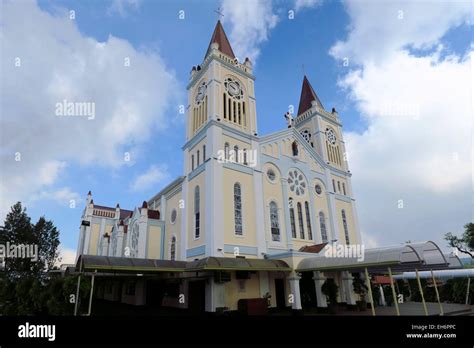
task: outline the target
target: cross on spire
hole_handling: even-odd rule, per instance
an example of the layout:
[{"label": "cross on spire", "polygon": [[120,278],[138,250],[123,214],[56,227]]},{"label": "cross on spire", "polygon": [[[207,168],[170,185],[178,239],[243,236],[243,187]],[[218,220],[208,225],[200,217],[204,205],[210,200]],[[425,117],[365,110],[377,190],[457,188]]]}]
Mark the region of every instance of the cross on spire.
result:
[{"label": "cross on spire", "polygon": [[214,12],[216,12],[217,16],[218,21],[219,20],[225,15],[222,12],[222,10],[219,6],[216,11],[215,9]]}]

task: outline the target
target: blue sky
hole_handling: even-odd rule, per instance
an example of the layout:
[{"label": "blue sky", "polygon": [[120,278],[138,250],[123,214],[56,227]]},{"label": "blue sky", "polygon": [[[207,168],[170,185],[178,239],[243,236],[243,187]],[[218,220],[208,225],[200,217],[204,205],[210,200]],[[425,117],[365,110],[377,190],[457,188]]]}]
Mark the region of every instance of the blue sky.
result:
[{"label": "blue sky", "polygon": [[[23,121],[21,131],[31,144],[30,150],[24,150],[25,161],[35,162],[34,171],[24,163],[23,169],[8,161],[3,175],[4,205],[22,199],[33,219],[44,215],[60,227],[63,249],[76,249],[80,216],[87,191],[92,190],[95,204],[113,206],[119,201],[123,208],[131,209],[153,195],[182,172],[182,146],[184,142],[184,117],[178,113],[179,104],[185,104],[187,84],[191,67],[202,61],[216,22],[216,8],[222,7],[224,27],[236,53],[252,52],[256,78],[257,115],[260,136],[286,127],[283,115],[291,103],[297,108],[304,70],[326,109],[337,108],[343,123],[363,232],[369,245],[392,244],[409,240],[433,239],[440,243],[445,232],[459,232],[472,216],[471,195],[472,148],[468,131],[472,125],[470,103],[464,94],[453,91],[452,86],[467,88],[469,81],[461,80],[469,70],[466,60],[471,48],[471,30],[467,3],[450,4],[443,2],[410,4],[396,1],[382,7],[376,1],[356,2],[298,0],[294,1],[154,1],[150,0],[106,1],[81,1],[2,2],[6,14],[1,22],[7,37],[2,43],[6,60],[22,55],[28,73],[28,61],[37,59],[43,52],[28,50],[20,41],[44,42],[45,52],[57,52],[48,64],[34,70],[45,70],[35,78],[37,85],[49,92],[56,85],[55,97],[60,100],[69,96],[85,96],[111,106],[98,109],[99,125],[94,122],[60,128],[72,136],[36,138],[34,125],[28,123],[28,109],[19,109],[18,118]],[[6,115],[21,102],[4,91],[10,86],[18,94],[28,94],[29,77],[18,77],[10,66],[3,66],[8,78],[2,89],[2,123],[7,125],[2,133],[2,156],[10,156],[19,145],[12,139]],[[114,114],[121,121],[128,117],[116,100],[125,95],[145,101],[135,113],[150,133],[121,135],[124,130],[109,123],[108,115]],[[377,101],[421,104],[421,121],[378,117]],[[433,113],[428,107],[439,102],[439,96],[446,93],[438,82],[454,95],[445,104],[459,104],[446,130],[446,111],[439,111],[439,118],[431,118]],[[102,66],[95,57],[105,57],[107,64],[122,62],[123,52],[132,55],[132,72]],[[27,24],[14,24],[13,20],[21,11],[32,14]],[[439,139],[442,129],[460,134],[456,140]],[[124,151],[132,151],[131,164],[120,160]],[[44,180],[40,180],[32,174],[44,164]],[[33,105],[47,108],[49,94]],[[419,141],[424,145],[404,148],[405,137],[407,142]],[[73,73],[84,61],[87,68],[80,73],[88,78]],[[406,210],[397,209],[398,199],[405,199]],[[68,208],[70,198],[78,200],[76,209]],[[446,163],[453,153],[457,153],[456,164]],[[76,20],[67,20],[70,9],[75,10]],[[405,18],[398,22],[394,19],[401,9]],[[295,19],[288,19],[288,10],[296,10]],[[425,146],[429,142],[441,143],[440,148]],[[179,10],[185,10],[185,20],[178,19]],[[95,88],[94,79],[100,80],[105,86]],[[142,189],[133,188],[136,182],[145,183]],[[347,56],[350,63],[346,68],[341,62]],[[442,166],[439,177],[431,173]],[[32,185],[18,185],[19,179]],[[435,221],[444,212],[444,221]],[[428,179],[417,175],[426,171]],[[56,121],[48,127],[59,127]]]}]

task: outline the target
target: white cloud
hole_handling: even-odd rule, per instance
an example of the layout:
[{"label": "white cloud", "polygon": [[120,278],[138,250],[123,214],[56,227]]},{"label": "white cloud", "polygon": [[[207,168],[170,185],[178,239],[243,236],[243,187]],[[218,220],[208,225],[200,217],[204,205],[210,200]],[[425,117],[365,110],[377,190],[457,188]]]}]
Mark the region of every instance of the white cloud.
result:
[{"label": "white cloud", "polygon": [[130,187],[132,191],[141,192],[149,190],[155,186],[165,184],[170,179],[170,175],[166,166],[162,165],[158,166],[159,165],[152,165],[146,172],[136,177],[132,183]]},{"label": "white cloud", "polygon": [[[385,245],[401,243],[407,240],[415,241],[432,239],[442,247],[447,245],[442,239],[446,232],[459,232],[465,222],[471,221],[472,175],[472,70],[468,52],[462,57],[454,55],[443,56],[446,52],[439,40],[447,30],[460,24],[461,19],[468,20],[468,11],[463,3],[452,4],[420,2],[413,4],[391,2],[381,8],[378,3],[351,2],[347,5],[351,21],[350,31],[346,41],[337,43],[330,51],[338,58],[347,54],[355,57],[360,65],[342,77],[339,84],[349,92],[368,128],[362,133],[350,132],[345,134],[350,169],[354,173],[353,182],[362,229]],[[402,30],[389,19],[394,10],[399,8],[405,9],[405,26]],[[434,52],[414,55],[406,48],[410,45],[436,48]],[[398,106],[408,106],[404,113]]]},{"label": "white cloud", "polygon": [[110,6],[109,6],[107,10],[107,14],[110,15],[118,14],[122,17],[126,17],[128,13],[128,10],[134,11],[138,11],[139,8],[141,3],[141,0],[112,0],[112,2]]},{"label": "white cloud", "polygon": [[79,193],[73,191],[68,187],[64,187],[56,190],[44,190],[40,192],[34,194],[28,202],[33,203],[37,201],[50,200],[54,201],[61,205],[66,206],[70,206],[72,199],[76,206],[82,202],[82,199]]},{"label": "white cloud", "polygon": [[[124,164],[124,152],[133,152],[152,135],[166,127],[166,111],[177,98],[178,85],[173,73],[169,71],[158,52],[150,50],[137,50],[127,41],[111,36],[104,42],[99,42],[93,38],[83,36],[66,10],[60,10],[54,15],[41,10],[33,1],[2,1],[2,33],[0,43],[2,48],[0,105],[1,115],[0,137],[1,147],[0,158],[2,165],[0,176],[1,215],[5,214],[11,204],[18,200],[23,201],[55,184],[68,163],[92,164],[117,167]],[[65,100],[72,102],[90,102],[95,104],[95,118],[90,120],[83,116],[55,116],[56,104]],[[15,161],[16,152],[21,152],[21,161]],[[130,66],[125,66],[129,58]]]},{"label": "white cloud", "polygon": [[305,8],[310,8],[315,7],[321,5],[323,1],[321,0],[295,0],[295,10],[298,11]]},{"label": "white cloud", "polygon": [[347,40],[338,42],[331,48],[331,54],[338,59],[348,58],[357,63],[366,63],[370,61],[378,62],[382,60],[389,59],[392,54],[407,46],[418,48],[427,48],[437,45],[439,39],[450,29],[468,21],[471,13],[471,3],[467,1],[450,2],[446,1],[431,2],[424,1],[345,1],[345,6],[351,19],[350,30]]},{"label": "white cloud", "polygon": [[63,264],[75,264],[76,258],[76,251],[72,249],[60,246],[59,249],[59,256],[60,260],[57,264],[57,266],[59,266]]},{"label": "white cloud", "polygon": [[273,12],[272,2],[269,0],[242,0],[238,1],[228,0],[224,0],[222,4],[224,16],[224,22],[231,23],[232,29],[229,35],[233,50],[236,55],[242,63],[247,56],[254,64],[260,53],[260,48],[261,44],[268,40],[270,32],[276,25],[278,21],[278,16]]}]

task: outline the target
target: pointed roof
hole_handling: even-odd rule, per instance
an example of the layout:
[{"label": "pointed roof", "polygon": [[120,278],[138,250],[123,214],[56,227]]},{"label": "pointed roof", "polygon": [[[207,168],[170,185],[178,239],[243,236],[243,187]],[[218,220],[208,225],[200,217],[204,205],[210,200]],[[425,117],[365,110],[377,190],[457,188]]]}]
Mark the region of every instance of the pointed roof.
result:
[{"label": "pointed roof", "polygon": [[298,115],[299,115],[305,112],[311,108],[311,103],[314,99],[321,108],[324,108],[321,102],[312,87],[305,74],[303,81],[301,94],[298,111]]},{"label": "pointed roof", "polygon": [[207,56],[211,49],[212,42],[213,43],[217,43],[219,46],[219,51],[220,51],[228,56],[232,58],[235,58],[235,56],[228,39],[225,33],[222,25],[219,19],[218,21],[215,28],[210,42],[207,50],[206,55]]}]

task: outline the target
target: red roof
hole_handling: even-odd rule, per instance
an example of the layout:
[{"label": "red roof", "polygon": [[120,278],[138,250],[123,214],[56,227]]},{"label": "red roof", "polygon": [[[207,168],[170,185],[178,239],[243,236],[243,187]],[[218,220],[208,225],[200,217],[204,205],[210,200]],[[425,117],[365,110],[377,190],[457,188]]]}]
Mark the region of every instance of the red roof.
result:
[{"label": "red roof", "polygon": [[319,99],[306,76],[305,74],[303,81],[302,88],[299,105],[298,111],[298,115],[299,115],[305,112],[311,108],[311,102],[315,100],[320,107],[323,107],[322,104]]},{"label": "red roof", "polygon": [[[116,208],[115,208],[104,206],[94,204],[94,209],[98,209],[103,210],[114,212],[116,211]],[[120,219],[124,219],[129,216],[132,212],[132,211],[124,209],[120,209]]]},{"label": "red roof", "polygon": [[155,219],[159,220],[160,218],[160,212],[156,210],[148,210],[148,218]]},{"label": "red roof", "polygon": [[329,243],[320,243],[322,244],[317,244],[308,246],[304,246],[298,250],[301,252],[318,253]]},{"label": "red roof", "polygon": [[212,42],[213,43],[217,43],[219,46],[219,51],[232,58],[235,58],[235,56],[228,39],[225,33],[221,23],[219,19],[214,30],[206,55],[206,57],[211,49]]}]

